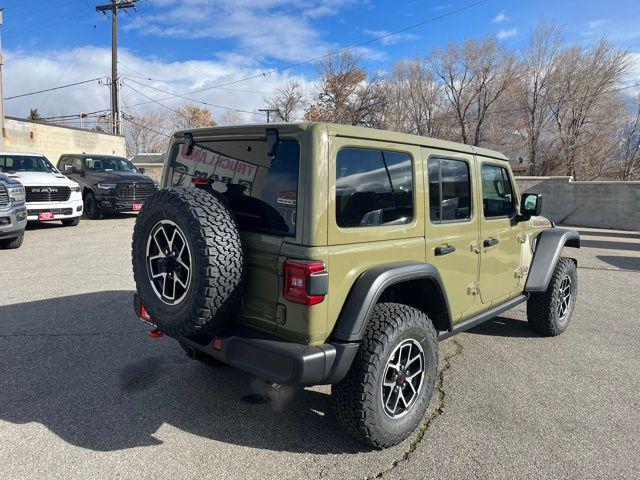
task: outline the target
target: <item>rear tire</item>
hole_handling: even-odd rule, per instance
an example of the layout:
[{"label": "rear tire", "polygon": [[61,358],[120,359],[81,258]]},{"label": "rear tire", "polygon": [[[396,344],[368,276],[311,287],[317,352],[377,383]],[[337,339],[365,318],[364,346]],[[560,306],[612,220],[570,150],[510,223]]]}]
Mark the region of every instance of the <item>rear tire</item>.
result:
[{"label": "rear tire", "polygon": [[81,217],[80,216],[69,219],[62,220],[62,225],[66,227],[76,226],[79,225]]},{"label": "rear tire", "polygon": [[23,233],[18,236],[14,238],[10,239],[1,240],[0,242],[0,246],[4,249],[15,249],[19,248],[22,244],[23,243],[24,233]]},{"label": "rear tire", "polygon": [[187,336],[210,332],[223,325],[233,317],[239,307],[244,290],[245,266],[242,245],[237,224],[230,209],[215,196],[196,188],[174,188],[159,190],[147,201],[137,218],[133,235],[132,256],[133,270],[138,292],[144,306],[159,329],[170,336]]},{"label": "rear tire", "polygon": [[[398,444],[409,436],[421,422],[433,393],[437,373],[438,357],[437,334],[430,319],[422,312],[406,305],[393,303],[379,303],[375,308],[351,368],[343,380],[332,386],[332,398],[338,419],[349,432],[362,443],[375,448],[385,448]],[[415,366],[421,362],[421,369]]]},{"label": "rear tire", "polygon": [[576,264],[572,259],[565,257],[560,256],[546,292],[532,293],[527,303],[527,316],[530,326],[539,333],[545,336],[557,336],[564,332],[569,325],[576,302],[578,282]]}]

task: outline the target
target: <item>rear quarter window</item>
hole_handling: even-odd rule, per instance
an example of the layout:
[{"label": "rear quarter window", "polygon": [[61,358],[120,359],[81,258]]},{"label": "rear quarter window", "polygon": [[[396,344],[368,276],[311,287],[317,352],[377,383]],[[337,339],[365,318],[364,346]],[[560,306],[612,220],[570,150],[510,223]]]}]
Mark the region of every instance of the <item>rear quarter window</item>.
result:
[{"label": "rear quarter window", "polygon": [[413,169],[411,157],[408,153],[364,148],[343,148],[338,152],[336,160],[336,219],[338,226],[347,228],[409,224],[413,218]]},{"label": "rear quarter window", "polygon": [[187,156],[182,144],[174,145],[170,156],[169,186],[191,187],[193,177],[209,179],[209,184],[206,188],[219,193],[229,202],[241,229],[295,237],[298,190],[300,147],[296,140],[282,140],[273,159],[266,154],[266,142],[255,140],[234,140],[232,141],[206,142],[199,143],[195,146],[191,155]]}]

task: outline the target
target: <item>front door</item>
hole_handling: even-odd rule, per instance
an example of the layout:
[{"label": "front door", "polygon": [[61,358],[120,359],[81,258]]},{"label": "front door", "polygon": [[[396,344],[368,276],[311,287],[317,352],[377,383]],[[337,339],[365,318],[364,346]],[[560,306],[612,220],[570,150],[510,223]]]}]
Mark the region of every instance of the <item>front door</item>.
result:
[{"label": "front door", "polygon": [[483,205],[482,218],[480,229],[480,275],[479,288],[483,305],[499,301],[511,295],[516,289],[520,281],[518,271],[520,264],[521,244],[518,240],[519,229],[517,228],[516,217],[517,210],[516,193],[512,179],[503,161],[479,159],[478,166],[480,170],[482,201]]},{"label": "front door", "polygon": [[453,154],[425,149],[429,190],[428,194],[429,204],[426,215],[427,262],[437,267],[441,275],[449,302],[453,322],[458,322],[476,309],[476,284],[478,277],[479,260],[477,250],[479,212],[473,194],[474,175],[473,156],[464,154]]}]

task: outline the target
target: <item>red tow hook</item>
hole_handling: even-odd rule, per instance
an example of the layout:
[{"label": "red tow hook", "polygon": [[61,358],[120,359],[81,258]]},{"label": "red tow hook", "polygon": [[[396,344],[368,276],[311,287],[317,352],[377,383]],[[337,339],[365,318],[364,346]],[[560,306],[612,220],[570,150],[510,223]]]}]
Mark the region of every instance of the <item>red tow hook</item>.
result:
[{"label": "red tow hook", "polygon": [[149,332],[149,337],[156,339],[158,338],[162,338],[164,335],[164,333],[159,329],[154,329]]}]

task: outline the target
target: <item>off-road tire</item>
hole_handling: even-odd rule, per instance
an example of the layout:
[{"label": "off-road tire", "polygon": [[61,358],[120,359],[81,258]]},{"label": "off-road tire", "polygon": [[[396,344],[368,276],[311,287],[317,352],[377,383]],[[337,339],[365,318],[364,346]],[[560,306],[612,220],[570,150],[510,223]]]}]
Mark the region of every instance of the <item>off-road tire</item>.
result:
[{"label": "off-road tire", "polygon": [[24,233],[20,235],[11,239],[0,240],[0,246],[4,249],[16,249],[20,247],[22,245],[24,237]]},{"label": "off-road tire", "polygon": [[[530,326],[539,333],[545,336],[557,336],[564,332],[567,328],[570,322],[576,302],[578,282],[576,264],[572,259],[565,257],[560,257],[556,265],[548,287],[546,292],[532,293],[527,302],[527,316]],[[560,288],[563,281],[567,276],[571,282],[571,295],[568,308],[568,312],[564,318],[561,318],[558,313],[558,304],[560,301]]]},{"label": "off-road tire", "polygon": [[79,225],[81,217],[80,216],[69,219],[62,220],[62,225],[66,227],[76,226]]},{"label": "off-road tire", "polygon": [[102,216],[98,204],[96,200],[95,195],[92,191],[88,191],[84,196],[83,203],[83,208],[85,216],[89,219],[94,220],[100,219]]},{"label": "off-road tire", "polygon": [[205,354],[196,350],[191,355],[188,346],[180,342],[180,345],[190,359],[197,361],[208,366],[215,367],[222,367],[229,365],[215,358]]},{"label": "off-road tire", "polygon": [[[430,319],[422,312],[407,305],[392,303],[379,303],[375,308],[349,372],[343,380],[332,386],[332,398],[337,417],[347,431],[362,443],[375,448],[385,448],[398,444],[409,436],[421,422],[428,407],[434,389],[437,372],[438,358],[438,345],[436,332]],[[410,338],[417,340],[423,348],[425,361],[424,377],[416,400],[403,417],[396,419],[387,416],[381,401],[381,384],[387,363],[396,346]]]},{"label": "off-road tire", "polygon": [[[137,218],[133,233],[132,258],[134,277],[141,300],[155,325],[166,334],[173,336],[187,336],[210,332],[223,325],[233,317],[239,307],[244,291],[246,267],[237,223],[228,207],[216,197],[203,190],[194,188],[174,188],[159,190],[146,202]],[[146,253],[147,243],[152,230],[160,220],[169,220],[177,225],[185,237],[191,252],[191,279],[182,302],[174,305],[167,304],[157,296],[148,277]]]}]

